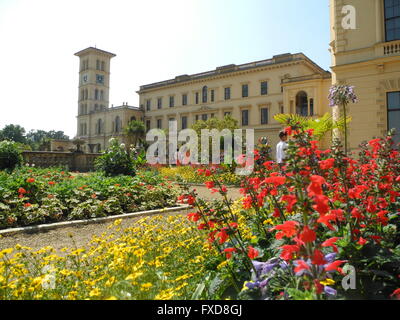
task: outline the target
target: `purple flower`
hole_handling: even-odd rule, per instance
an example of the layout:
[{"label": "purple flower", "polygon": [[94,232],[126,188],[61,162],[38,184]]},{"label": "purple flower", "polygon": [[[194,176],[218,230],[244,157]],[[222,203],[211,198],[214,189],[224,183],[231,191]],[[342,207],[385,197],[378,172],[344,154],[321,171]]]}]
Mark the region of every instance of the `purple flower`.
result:
[{"label": "purple flower", "polygon": [[263,275],[268,273],[279,264],[275,263],[272,263],[273,260],[272,260],[265,262],[261,262],[253,260],[252,262],[257,272],[257,275]]},{"label": "purple flower", "polygon": [[254,282],[250,282],[246,283],[246,287],[249,289],[253,289],[261,287],[260,286],[260,282],[258,281]]},{"label": "purple flower", "polygon": [[325,255],[325,260],[330,263],[332,263],[335,259],[337,254],[335,253],[332,253]]},{"label": "purple flower", "polygon": [[335,85],[330,88],[329,93],[328,100],[329,98],[329,104],[331,107],[348,104],[349,102],[356,103],[358,102],[357,97],[354,91],[354,86],[342,85]]},{"label": "purple flower", "polygon": [[324,292],[328,295],[332,296],[336,296],[337,295],[337,291],[334,289],[328,286],[325,286],[324,288]]}]

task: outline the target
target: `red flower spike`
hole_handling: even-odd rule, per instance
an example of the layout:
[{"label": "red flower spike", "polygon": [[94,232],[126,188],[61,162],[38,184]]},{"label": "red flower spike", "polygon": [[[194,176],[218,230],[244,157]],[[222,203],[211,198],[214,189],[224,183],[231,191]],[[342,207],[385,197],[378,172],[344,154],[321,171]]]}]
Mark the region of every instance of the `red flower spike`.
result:
[{"label": "red flower spike", "polygon": [[297,267],[295,267],[294,272],[297,273],[303,270],[310,270],[310,266],[304,261],[302,260],[298,260],[294,262],[297,264]]},{"label": "red flower spike", "polygon": [[299,238],[302,242],[306,243],[310,243],[315,241],[316,239],[316,233],[307,226],[305,226],[303,230],[300,234]]},{"label": "red flower spike", "polygon": [[325,259],[323,253],[319,250],[316,249],[313,254],[312,259],[312,264],[317,265],[325,265],[327,261]]},{"label": "red flower spike", "polygon": [[259,254],[258,250],[255,249],[251,246],[249,246],[248,249],[249,249],[248,253],[248,257],[253,260],[254,259],[258,257],[259,255]]},{"label": "red flower spike", "polygon": [[294,254],[300,251],[300,245],[285,245],[280,248],[282,248],[282,252],[280,256],[280,257],[286,261],[293,259]]},{"label": "red flower spike", "polygon": [[281,239],[284,237],[290,238],[294,236],[295,235],[297,231],[296,228],[299,224],[298,222],[294,221],[286,221],[284,224],[280,225],[278,225],[270,229],[271,231],[276,230],[280,230],[282,231],[276,234],[276,239]]},{"label": "red flower spike", "polygon": [[337,246],[335,244],[338,239],[341,239],[337,237],[332,237],[334,238],[331,238],[322,243],[322,247],[332,247],[335,252],[338,252]]},{"label": "red flower spike", "polygon": [[344,263],[347,261],[341,260],[337,260],[330,264],[325,267],[325,270],[328,271],[339,271],[339,267]]}]

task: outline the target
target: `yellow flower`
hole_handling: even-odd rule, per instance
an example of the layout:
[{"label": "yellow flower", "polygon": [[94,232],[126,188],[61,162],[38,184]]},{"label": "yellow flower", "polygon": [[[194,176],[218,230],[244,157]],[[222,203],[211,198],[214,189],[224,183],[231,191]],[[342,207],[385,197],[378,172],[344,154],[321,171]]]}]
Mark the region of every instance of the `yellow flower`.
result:
[{"label": "yellow flower", "polygon": [[156,295],[154,299],[157,300],[170,300],[175,296],[174,289],[169,288],[171,289],[164,290],[160,292],[160,293]]},{"label": "yellow flower", "polygon": [[335,284],[335,281],[331,279],[328,278],[323,281],[320,281],[321,284],[325,286],[327,286]]},{"label": "yellow flower", "polygon": [[144,273],[141,272],[138,272],[131,274],[126,277],[125,280],[132,281],[136,279]]},{"label": "yellow flower", "polygon": [[95,297],[100,295],[101,294],[101,290],[100,292],[99,288],[94,288],[96,289],[91,290],[89,294],[90,297]]},{"label": "yellow flower", "polygon": [[154,285],[151,283],[145,283],[141,285],[141,290],[146,291],[147,291]]},{"label": "yellow flower", "polygon": [[113,296],[110,297],[105,300],[117,300],[117,298]]},{"label": "yellow flower", "polygon": [[123,219],[117,219],[119,220],[115,220],[114,224],[113,222],[114,226],[119,226],[121,224],[122,220]]}]

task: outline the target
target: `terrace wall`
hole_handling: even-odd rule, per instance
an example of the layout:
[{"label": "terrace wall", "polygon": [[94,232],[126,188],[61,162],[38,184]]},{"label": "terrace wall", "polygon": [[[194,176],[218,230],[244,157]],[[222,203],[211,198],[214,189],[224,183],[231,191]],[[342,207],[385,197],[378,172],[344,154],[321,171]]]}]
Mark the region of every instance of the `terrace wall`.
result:
[{"label": "terrace wall", "polygon": [[102,155],[97,153],[87,153],[55,152],[33,151],[24,151],[22,154],[25,164],[33,165],[36,167],[44,168],[58,166],[62,166],[66,167],[69,171],[76,171],[83,172],[94,171],[94,161],[97,157]]}]

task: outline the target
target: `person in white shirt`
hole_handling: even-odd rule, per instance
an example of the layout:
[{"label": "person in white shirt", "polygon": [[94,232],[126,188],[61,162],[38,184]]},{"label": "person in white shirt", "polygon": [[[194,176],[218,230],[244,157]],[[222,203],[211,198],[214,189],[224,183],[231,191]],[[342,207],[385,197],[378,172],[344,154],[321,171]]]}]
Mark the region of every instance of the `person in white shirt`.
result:
[{"label": "person in white shirt", "polygon": [[287,135],[287,133],[283,131],[282,130],[279,134],[279,137],[281,141],[277,144],[276,149],[276,156],[277,162],[280,166],[281,167],[284,165],[286,156],[286,150],[288,146],[287,142],[286,142],[288,138]]}]

